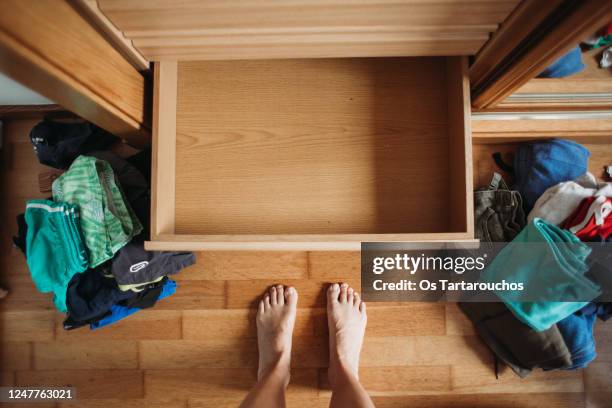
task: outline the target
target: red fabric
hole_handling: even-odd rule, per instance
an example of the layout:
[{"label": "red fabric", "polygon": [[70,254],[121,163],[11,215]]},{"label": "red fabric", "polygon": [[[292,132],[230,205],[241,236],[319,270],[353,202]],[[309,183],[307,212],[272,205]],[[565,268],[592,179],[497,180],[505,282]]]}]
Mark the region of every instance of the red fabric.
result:
[{"label": "red fabric", "polygon": [[577,209],[564,221],[563,228],[571,230],[577,237],[583,241],[589,241],[599,236],[605,240],[612,234],[612,197],[594,196],[583,199]]}]

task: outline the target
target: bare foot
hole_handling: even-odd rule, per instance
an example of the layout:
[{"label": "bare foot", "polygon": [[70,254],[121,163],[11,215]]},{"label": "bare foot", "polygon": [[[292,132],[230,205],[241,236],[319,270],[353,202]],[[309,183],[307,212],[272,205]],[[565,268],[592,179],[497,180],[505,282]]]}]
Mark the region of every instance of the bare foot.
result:
[{"label": "bare foot", "polygon": [[256,320],[257,324],[259,357],[258,376],[258,381],[273,368],[277,367],[281,376],[286,377],[285,384],[289,383],[289,374],[292,336],[295,320],[298,295],[294,287],[285,288],[281,285],[271,287],[259,304]]},{"label": "bare foot", "polygon": [[330,286],[327,293],[327,310],[329,335],[330,364],[328,373],[330,382],[332,386],[339,374],[344,373],[358,377],[359,357],[363,341],[367,321],[366,306],[355,291],[345,283],[339,284],[335,283]]}]

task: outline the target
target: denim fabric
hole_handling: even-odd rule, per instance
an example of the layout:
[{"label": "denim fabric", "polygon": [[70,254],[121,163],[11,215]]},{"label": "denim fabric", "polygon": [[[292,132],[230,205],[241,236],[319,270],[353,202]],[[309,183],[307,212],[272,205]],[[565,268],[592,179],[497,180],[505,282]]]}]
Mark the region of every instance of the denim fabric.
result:
[{"label": "denim fabric", "polygon": [[581,48],[577,46],[567,53],[559,58],[538,75],[538,78],[561,78],[573,75],[585,69],[585,66],[582,61]]},{"label": "denim fabric", "polygon": [[520,195],[517,191],[510,191],[500,174],[494,173],[491,183],[486,187],[480,189],[474,192],[475,222],[475,236],[480,240],[486,242],[511,242],[526,224],[525,218],[525,214],[522,207],[522,199]]},{"label": "denim fabric", "polygon": [[586,173],[588,168],[588,159],[591,153],[580,144],[570,141],[558,139],[542,142],[520,144],[516,153],[514,166],[516,182],[515,189],[519,191],[524,201],[525,210],[529,212],[533,207],[537,199],[550,187],[562,182],[573,180]]},{"label": "denim fabric", "polygon": [[595,320],[597,313],[597,306],[593,303],[591,303],[579,311],[558,322],[557,326],[571,354],[572,365],[565,369],[573,369],[584,368],[596,357],[595,342],[593,335],[593,329]]}]

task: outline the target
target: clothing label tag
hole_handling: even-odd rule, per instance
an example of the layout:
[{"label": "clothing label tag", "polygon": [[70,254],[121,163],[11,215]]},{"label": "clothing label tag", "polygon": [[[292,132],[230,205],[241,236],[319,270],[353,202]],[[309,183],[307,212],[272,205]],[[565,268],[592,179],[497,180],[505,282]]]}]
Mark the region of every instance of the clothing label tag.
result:
[{"label": "clothing label tag", "polygon": [[135,273],[147,267],[149,263],[148,261],[143,261],[138,263],[137,263],[130,266],[129,270],[131,271],[129,272]]}]

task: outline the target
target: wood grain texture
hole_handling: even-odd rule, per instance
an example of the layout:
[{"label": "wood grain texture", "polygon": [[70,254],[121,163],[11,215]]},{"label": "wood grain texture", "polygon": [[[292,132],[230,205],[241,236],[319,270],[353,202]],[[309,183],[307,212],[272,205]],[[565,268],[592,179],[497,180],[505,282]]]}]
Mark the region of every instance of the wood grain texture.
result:
[{"label": "wood grain texture", "polygon": [[244,251],[212,252],[206,251],[197,254],[198,263],[181,274],[181,279],[196,280],[247,280],[256,279],[265,275],[273,275],[280,279],[299,279],[308,277],[308,255],[304,252],[268,252],[264,253],[253,251]]},{"label": "wood grain texture", "polygon": [[472,139],[474,144],[487,143],[498,143],[533,140],[537,139],[558,137],[578,140],[594,143],[610,143],[612,139],[612,121],[608,118],[572,118],[566,119],[561,117],[536,119],[527,118],[514,120],[495,120],[479,117],[476,121],[473,116],[472,125]]},{"label": "wood grain texture", "polygon": [[144,143],[149,136],[146,130],[149,126],[145,111],[145,78],[135,69],[84,19],[65,0],[46,0],[31,2],[8,0],[3,3],[3,7],[12,12],[0,15],[0,70],[9,76],[82,117],[95,123],[113,133],[127,138],[135,143]]},{"label": "wood grain texture", "polygon": [[16,376],[16,386],[43,387],[76,387],[79,398],[87,399],[116,398],[122,399],[143,398],[143,372],[138,370],[57,370],[17,371]]},{"label": "wood grain texture", "polygon": [[469,78],[472,89],[479,87],[495,73],[502,61],[530,35],[534,29],[546,19],[562,2],[562,0],[549,0],[545,2],[534,0],[524,0],[519,3],[502,23],[498,29],[478,52],[469,70]]},{"label": "wood grain texture", "polygon": [[308,234],[272,235],[194,235],[188,234],[158,235],[154,241],[145,241],[145,249],[163,251],[316,251],[355,251],[360,250],[362,242],[410,242],[441,241],[474,242],[473,235],[468,232],[441,232],[439,233],[409,233],[387,234]]},{"label": "wood grain texture", "polygon": [[203,2],[191,0],[178,3],[168,0],[149,2],[101,0],[99,4],[101,10],[148,59],[155,60],[209,60],[343,57],[424,56],[470,55],[476,52],[517,4],[518,0],[489,1],[457,0],[434,2],[408,0],[396,1],[362,0],[355,1],[309,0],[299,2],[267,1],[245,1],[235,2],[209,1]]},{"label": "wood grain texture", "polygon": [[139,71],[146,71],[150,69],[150,64],[134,46],[132,42],[126,38],[123,34],[99,9],[97,0],[70,0],[72,5],[88,18],[88,21],[94,26],[98,28],[101,32],[105,34],[105,38],[120,52],[123,57],[127,60]]},{"label": "wood grain texture", "polygon": [[448,58],[446,62],[446,68],[448,95],[449,135],[449,174],[452,174],[452,181],[449,186],[450,192],[448,207],[450,211],[449,218],[450,230],[455,231],[467,231],[469,236],[473,236],[473,203],[471,196],[473,189],[471,182],[472,178],[471,171],[472,153],[470,87],[468,75],[468,62],[466,57],[459,58]]},{"label": "wood grain texture", "polygon": [[172,62],[154,64],[153,120],[152,166],[151,175],[152,181],[151,190],[151,235],[153,239],[161,233],[172,234],[175,230],[175,190],[176,146],[177,76],[177,64]]},{"label": "wood grain texture", "polygon": [[[65,331],[62,324],[64,316],[58,314],[58,318],[56,322],[56,339],[64,341],[83,341],[86,345],[88,341],[105,340],[153,340],[177,339],[181,338],[181,332],[182,316],[180,311],[176,310],[162,310],[162,306],[154,310],[144,310],[136,314],[129,319],[118,322],[110,327],[95,331],[87,330],[77,330]],[[164,302],[160,302],[159,306],[164,305],[165,299]]]},{"label": "wood grain texture", "polygon": [[84,341],[80,339],[76,341],[64,341],[34,342],[33,347],[33,369],[39,370],[68,369],[76,370],[81,369],[138,369],[138,349],[136,341],[123,341],[119,340],[103,341]]},{"label": "wood grain texture", "polygon": [[179,62],[176,180],[176,233],[181,234],[279,234],[447,232],[449,227],[447,210],[448,191],[441,179],[447,172],[449,154],[446,110],[439,107],[446,103],[446,76],[444,59],[355,59],[230,62]]}]

